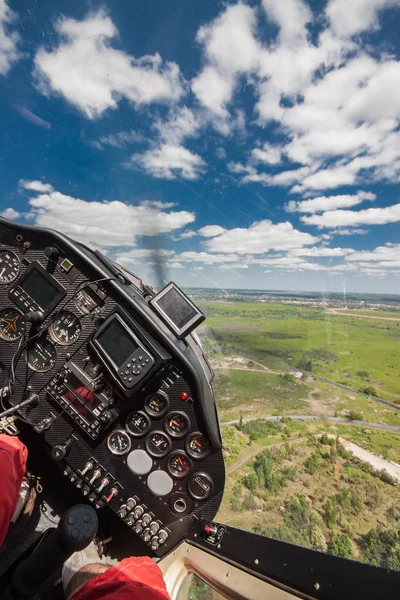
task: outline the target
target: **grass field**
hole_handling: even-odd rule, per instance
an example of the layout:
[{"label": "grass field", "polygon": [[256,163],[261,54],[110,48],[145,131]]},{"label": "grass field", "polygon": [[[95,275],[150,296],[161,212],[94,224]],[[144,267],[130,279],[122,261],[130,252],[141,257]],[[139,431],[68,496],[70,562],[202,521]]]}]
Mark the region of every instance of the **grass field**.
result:
[{"label": "grass field", "polygon": [[273,303],[226,303],[209,302],[201,304],[207,315],[207,331],[209,349],[215,353],[234,352],[260,361],[275,368],[287,366],[295,368],[312,364],[312,374],[359,390],[373,386],[377,395],[392,402],[400,403],[399,376],[400,354],[400,321],[391,321],[364,319],[355,317],[329,314],[322,308],[312,308]]}]

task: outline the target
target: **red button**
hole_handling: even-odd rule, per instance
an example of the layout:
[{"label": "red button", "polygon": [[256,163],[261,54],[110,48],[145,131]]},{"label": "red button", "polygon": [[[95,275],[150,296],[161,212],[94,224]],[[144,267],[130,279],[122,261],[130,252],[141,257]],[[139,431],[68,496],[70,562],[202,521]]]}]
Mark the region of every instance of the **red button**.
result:
[{"label": "red button", "polygon": [[189,397],[189,394],[185,393],[187,392],[182,392],[180,397],[182,401],[187,401]]},{"label": "red button", "polygon": [[204,529],[206,533],[210,533],[211,529],[209,525],[206,525],[204,528]]}]

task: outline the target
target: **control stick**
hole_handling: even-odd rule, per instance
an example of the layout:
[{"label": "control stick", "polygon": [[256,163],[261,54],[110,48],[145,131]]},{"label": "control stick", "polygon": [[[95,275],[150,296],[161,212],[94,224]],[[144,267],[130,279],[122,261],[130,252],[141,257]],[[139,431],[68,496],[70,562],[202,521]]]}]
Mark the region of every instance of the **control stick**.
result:
[{"label": "control stick", "polygon": [[87,505],[81,504],[70,507],[62,517],[57,528],[50,533],[30,556],[17,567],[13,575],[11,586],[11,598],[28,598],[39,592],[44,582],[59,569],[68,558],[75,552],[82,550],[88,546],[97,534],[98,520],[95,510]]}]

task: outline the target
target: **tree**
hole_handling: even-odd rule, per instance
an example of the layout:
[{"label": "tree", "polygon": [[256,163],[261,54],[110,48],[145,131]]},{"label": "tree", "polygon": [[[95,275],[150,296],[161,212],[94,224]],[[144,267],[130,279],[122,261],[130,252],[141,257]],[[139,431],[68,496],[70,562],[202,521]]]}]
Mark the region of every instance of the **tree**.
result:
[{"label": "tree", "polygon": [[370,396],[377,396],[377,392],[375,388],[371,385],[367,386],[365,386],[360,388],[359,391]]},{"label": "tree", "polygon": [[348,535],[343,533],[338,534],[334,535],[328,545],[328,552],[333,555],[344,558],[353,558],[353,547],[350,539]]},{"label": "tree", "polygon": [[257,476],[254,472],[247,475],[247,476],[243,478],[243,482],[246,487],[251,491],[255,491],[259,485]]}]

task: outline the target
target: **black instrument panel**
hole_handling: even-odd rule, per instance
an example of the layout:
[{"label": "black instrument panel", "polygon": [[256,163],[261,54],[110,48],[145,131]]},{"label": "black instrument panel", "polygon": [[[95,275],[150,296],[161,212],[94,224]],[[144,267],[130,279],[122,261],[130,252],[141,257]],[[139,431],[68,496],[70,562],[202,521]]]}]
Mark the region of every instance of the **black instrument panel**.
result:
[{"label": "black instrument panel", "polygon": [[[30,390],[40,397],[39,406],[24,411],[23,415],[36,433],[37,444],[49,452],[69,483],[97,508],[104,520],[111,510],[134,536],[139,536],[151,553],[161,556],[184,538],[196,517],[213,518],[220,504],[224,487],[224,465],[216,418],[207,408],[213,400],[210,384],[196,355],[185,341],[174,339],[151,312],[148,290],[139,290],[132,285],[122,285],[92,254],[67,238],[49,231],[14,225],[0,218],[0,258],[4,258],[3,280],[0,274],[0,359],[6,368],[0,374],[1,387],[10,383],[11,364],[14,359],[13,393],[8,403],[16,404],[25,398]],[[45,290],[38,291],[29,279],[30,272],[46,281]],[[106,325],[116,323],[123,327],[128,339],[119,345],[114,342],[121,338],[121,330],[110,331]],[[43,311],[43,321],[32,318],[39,310]],[[135,376],[134,365],[140,365],[140,373]],[[43,251],[50,246],[53,251],[50,256]],[[25,289],[18,283],[29,280]],[[217,429],[209,427],[214,418]]]}]

